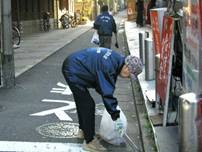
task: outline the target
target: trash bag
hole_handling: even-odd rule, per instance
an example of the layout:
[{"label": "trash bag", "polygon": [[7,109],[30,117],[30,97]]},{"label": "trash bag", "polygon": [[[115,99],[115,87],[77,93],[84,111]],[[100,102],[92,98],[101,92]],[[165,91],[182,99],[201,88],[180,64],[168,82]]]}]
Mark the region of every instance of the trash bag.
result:
[{"label": "trash bag", "polygon": [[92,37],[91,42],[92,44],[99,45],[99,34],[98,36],[97,31],[95,31]]},{"label": "trash bag", "polygon": [[[102,139],[107,142],[111,144],[119,146],[120,145],[124,144],[125,142],[125,141],[124,137],[119,134],[115,129],[115,124],[110,115],[106,110],[106,108],[103,113],[102,119],[101,120],[99,133]],[[127,120],[124,114],[120,108],[121,107],[117,107],[118,110],[120,110],[120,118],[123,123],[123,134],[127,133],[126,132],[127,126]]]}]

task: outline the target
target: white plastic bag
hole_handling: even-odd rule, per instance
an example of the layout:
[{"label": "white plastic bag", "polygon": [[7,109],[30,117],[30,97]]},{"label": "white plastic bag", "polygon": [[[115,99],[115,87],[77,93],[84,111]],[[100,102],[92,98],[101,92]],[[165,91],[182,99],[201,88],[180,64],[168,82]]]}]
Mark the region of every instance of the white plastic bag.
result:
[{"label": "white plastic bag", "polygon": [[98,36],[97,31],[95,31],[91,40],[91,43],[97,45],[99,45],[99,34]]},{"label": "white plastic bag", "polygon": [[[102,120],[101,118],[100,128],[99,132],[102,139],[111,144],[116,145],[122,145],[120,144],[125,143],[124,137],[119,134],[115,129],[115,124],[110,115],[106,110],[106,108],[103,113]],[[127,120],[124,114],[120,108],[121,107],[117,107],[118,110],[120,110],[120,118],[123,123],[123,134],[127,133],[126,132],[127,126]]]}]

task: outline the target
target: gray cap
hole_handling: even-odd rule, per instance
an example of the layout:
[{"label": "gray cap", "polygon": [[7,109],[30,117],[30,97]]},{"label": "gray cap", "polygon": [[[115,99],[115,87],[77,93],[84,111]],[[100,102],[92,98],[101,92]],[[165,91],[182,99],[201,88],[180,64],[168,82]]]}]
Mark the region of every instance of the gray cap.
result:
[{"label": "gray cap", "polygon": [[141,61],[138,57],[130,55],[125,58],[125,63],[128,67],[130,72],[131,78],[136,79],[137,79],[137,75],[141,73],[143,68],[142,62]]}]

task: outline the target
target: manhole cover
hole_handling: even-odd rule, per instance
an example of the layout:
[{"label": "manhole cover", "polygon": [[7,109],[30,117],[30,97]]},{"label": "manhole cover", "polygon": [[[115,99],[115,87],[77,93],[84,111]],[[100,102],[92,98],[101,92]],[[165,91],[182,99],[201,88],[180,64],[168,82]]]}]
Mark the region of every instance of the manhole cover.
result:
[{"label": "manhole cover", "polygon": [[38,133],[44,136],[55,138],[73,138],[77,137],[77,136],[79,129],[79,124],[77,123],[64,122],[61,122],[57,123],[53,123],[45,124],[36,128],[37,132],[40,132]]},{"label": "manhole cover", "polygon": [[0,112],[4,110],[5,110],[5,106],[4,108],[1,104],[0,107]]}]

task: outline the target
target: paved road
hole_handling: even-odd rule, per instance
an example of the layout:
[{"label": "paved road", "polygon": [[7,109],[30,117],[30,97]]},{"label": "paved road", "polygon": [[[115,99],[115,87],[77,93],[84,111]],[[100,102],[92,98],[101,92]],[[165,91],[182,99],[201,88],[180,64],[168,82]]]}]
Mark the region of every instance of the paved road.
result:
[{"label": "paved road", "polygon": [[[66,86],[64,79],[61,73],[61,64],[65,57],[72,52],[81,48],[89,47],[93,46],[89,43],[93,33],[93,30],[90,31],[84,34],[64,47],[29,70],[17,77],[16,82],[16,87],[11,89],[0,89],[1,104],[4,108],[4,110],[0,112],[0,121],[1,119],[0,128],[0,151],[58,151],[81,151],[81,146],[83,141],[76,138],[71,133],[77,130],[78,128],[75,106],[71,93]],[[136,139],[132,140],[139,145],[140,141],[138,137],[139,133],[137,129],[136,118],[134,110],[133,100],[131,88],[129,80],[118,79],[117,90],[115,93],[120,102],[120,104],[128,119],[128,124],[129,128],[127,133]],[[98,130],[102,112],[103,108],[99,95],[91,89],[91,92],[97,103],[96,130]],[[108,151],[120,151],[130,152],[134,151],[131,146],[127,145],[122,147],[117,147],[104,143],[104,144],[108,149]],[[120,42],[123,42],[121,37]],[[123,44],[119,45],[123,47]],[[69,132],[65,131],[69,129]]]}]

